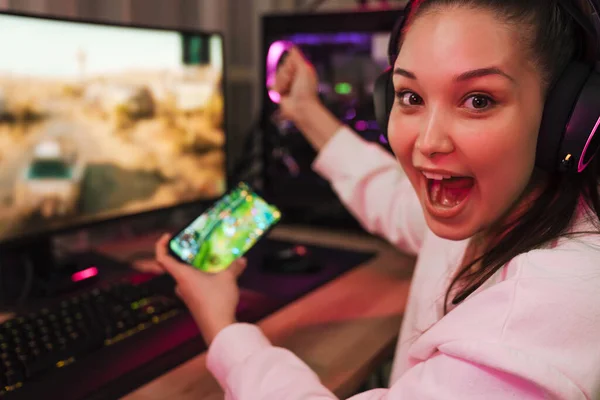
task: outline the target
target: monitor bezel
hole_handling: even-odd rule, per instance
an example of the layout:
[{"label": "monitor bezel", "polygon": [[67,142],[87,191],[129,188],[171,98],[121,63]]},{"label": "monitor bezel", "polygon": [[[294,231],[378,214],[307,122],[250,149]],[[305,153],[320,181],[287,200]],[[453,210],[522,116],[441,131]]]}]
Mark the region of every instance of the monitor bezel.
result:
[{"label": "monitor bezel", "polygon": [[[388,25],[390,30],[404,13],[404,8],[388,8],[357,10],[332,11],[328,12],[304,12],[292,13],[276,12],[263,14],[261,19],[263,44],[267,44],[268,36],[295,33],[325,33],[356,32],[373,33],[387,31],[380,28]],[[262,48],[265,53],[267,49]]]},{"label": "monitor bezel", "polygon": [[[16,235],[0,236],[0,249],[19,247],[27,243],[49,240],[53,237],[96,227],[107,224],[123,222],[137,218],[149,217],[153,215],[160,216],[180,209],[198,206],[202,209],[206,208],[220,197],[218,196],[178,203],[174,205],[156,208],[133,213],[125,213],[117,215],[93,217],[78,217],[81,219],[71,223],[66,222],[62,224]],[[185,34],[216,35],[221,38],[222,47],[223,65],[221,85],[223,100],[223,124],[224,140],[223,149],[224,153],[223,170],[225,174],[225,194],[230,188],[228,163],[230,139],[228,134],[229,126],[227,107],[227,60],[225,36],[223,31],[163,26],[132,22],[112,21],[101,19],[78,18],[71,16],[63,16],[8,10],[0,10],[0,15],[5,15],[38,19],[113,27],[132,28],[174,32]]]}]

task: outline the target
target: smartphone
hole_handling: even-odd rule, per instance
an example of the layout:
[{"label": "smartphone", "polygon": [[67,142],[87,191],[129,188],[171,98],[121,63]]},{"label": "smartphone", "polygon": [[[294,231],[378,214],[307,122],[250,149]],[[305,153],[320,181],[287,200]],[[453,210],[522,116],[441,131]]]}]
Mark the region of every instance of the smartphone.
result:
[{"label": "smartphone", "polygon": [[176,258],[204,272],[215,273],[224,270],[236,259],[242,256],[264,236],[281,218],[281,212],[277,207],[269,203],[256,193],[252,189],[248,184],[242,182],[217,201],[203,213],[173,237],[169,242],[169,253]]}]

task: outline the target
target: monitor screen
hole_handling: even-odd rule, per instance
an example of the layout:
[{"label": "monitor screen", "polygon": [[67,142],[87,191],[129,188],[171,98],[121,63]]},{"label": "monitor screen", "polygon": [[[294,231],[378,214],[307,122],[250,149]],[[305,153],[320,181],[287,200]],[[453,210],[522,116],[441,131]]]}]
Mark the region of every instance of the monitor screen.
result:
[{"label": "monitor screen", "polygon": [[35,232],[165,208],[194,201],[218,197],[226,190],[222,36],[217,34],[107,25],[6,14],[0,14],[0,36],[11,40],[0,40],[0,206],[0,240]]}]

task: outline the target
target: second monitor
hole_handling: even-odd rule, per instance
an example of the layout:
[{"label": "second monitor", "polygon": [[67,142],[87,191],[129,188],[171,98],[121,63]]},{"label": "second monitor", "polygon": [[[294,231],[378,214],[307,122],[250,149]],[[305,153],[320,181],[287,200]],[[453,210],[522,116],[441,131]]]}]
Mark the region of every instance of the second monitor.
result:
[{"label": "second monitor", "polygon": [[[376,11],[351,11],[336,13],[281,15],[268,15],[263,18],[264,52],[264,94],[263,98],[264,164],[265,195],[280,207],[285,222],[359,229],[359,224],[341,203],[327,182],[310,169],[316,153],[293,124],[274,119],[278,106],[278,94],[267,89],[273,82],[279,56],[291,45],[297,46],[314,66],[319,79],[319,95],[324,105],[341,121],[353,129],[366,140],[390,150],[375,120],[372,94],[376,79],[388,65],[387,50],[389,35],[395,23],[401,14],[401,10],[380,10]],[[360,154],[356,154],[357,163],[360,159]]]}]

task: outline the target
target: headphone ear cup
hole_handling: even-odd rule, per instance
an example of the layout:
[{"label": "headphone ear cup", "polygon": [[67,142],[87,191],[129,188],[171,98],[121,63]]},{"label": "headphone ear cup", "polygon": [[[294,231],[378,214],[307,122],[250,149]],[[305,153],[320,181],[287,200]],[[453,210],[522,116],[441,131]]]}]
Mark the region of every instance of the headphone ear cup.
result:
[{"label": "headphone ear cup", "polygon": [[[583,171],[591,161],[596,154],[600,143],[600,133],[597,132],[600,124],[600,85],[600,74],[594,71],[589,74],[577,99],[569,121],[567,125],[559,153],[559,159],[562,171],[578,173]],[[562,161],[569,155],[569,161]]]},{"label": "headphone ear cup", "polygon": [[381,132],[387,140],[388,138],[388,125],[390,113],[393,105],[395,95],[392,80],[392,69],[389,68],[379,76],[375,82],[373,97],[376,121]]},{"label": "headphone ear cup", "polygon": [[[566,155],[562,149],[566,131],[572,131],[570,126],[573,121],[574,110],[584,86],[590,75],[591,69],[589,65],[579,62],[572,62],[567,67],[555,85],[550,89],[545,104],[537,142],[536,157],[536,166],[548,172],[554,172],[558,170],[562,159]],[[578,159],[583,149],[576,155]]]}]

